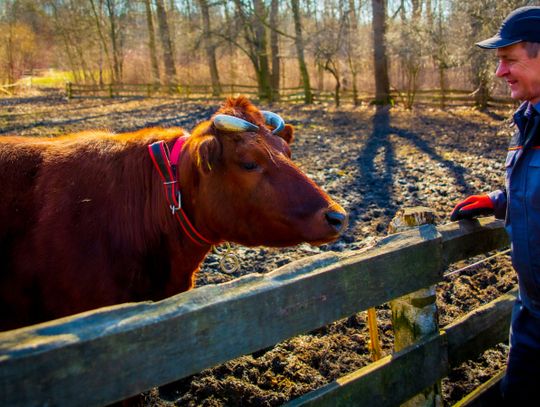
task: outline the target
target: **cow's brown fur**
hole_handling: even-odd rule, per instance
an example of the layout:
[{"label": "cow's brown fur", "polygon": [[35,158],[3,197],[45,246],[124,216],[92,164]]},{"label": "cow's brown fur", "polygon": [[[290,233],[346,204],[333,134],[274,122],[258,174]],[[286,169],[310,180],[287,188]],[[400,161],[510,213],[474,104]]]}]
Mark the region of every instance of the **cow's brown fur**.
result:
[{"label": "cow's brown fur", "polygon": [[[190,289],[193,285],[193,276],[210,247],[195,245],[184,233],[168,208],[161,181],[148,155],[147,144],[163,139],[171,148],[178,137],[185,135],[182,129],[149,128],[135,132],[117,135],[106,132],[84,132],[56,139],[5,137],[0,140],[0,180],[2,187],[0,206],[0,251],[2,262],[0,277],[0,329],[9,329],[107,305],[133,301],[156,300]],[[288,143],[292,140],[292,129],[288,124],[278,137],[265,127],[261,113],[244,98],[227,100],[219,112],[244,118],[262,127],[257,133],[228,133],[217,131],[209,120],[197,126],[182,151],[179,170],[184,209],[200,233],[215,242],[226,240],[248,245],[286,246],[306,241],[316,244],[336,239],[337,231],[324,220],[326,211],[344,211],[301,172],[291,161]]]}]

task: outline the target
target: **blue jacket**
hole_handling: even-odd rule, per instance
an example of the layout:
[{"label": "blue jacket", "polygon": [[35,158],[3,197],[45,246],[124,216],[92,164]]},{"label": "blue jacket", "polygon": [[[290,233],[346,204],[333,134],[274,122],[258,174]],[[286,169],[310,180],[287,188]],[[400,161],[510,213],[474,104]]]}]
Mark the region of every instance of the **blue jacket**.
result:
[{"label": "blue jacket", "polygon": [[512,248],[512,263],[518,275],[520,292],[520,296],[524,305],[532,312],[540,317],[540,115],[536,115],[527,125],[523,114],[527,106],[527,102],[520,106],[514,115],[514,120],[517,130],[511,141],[505,164],[506,170],[505,190],[495,191],[489,194],[494,205],[496,218],[505,220],[505,225],[510,237]]}]

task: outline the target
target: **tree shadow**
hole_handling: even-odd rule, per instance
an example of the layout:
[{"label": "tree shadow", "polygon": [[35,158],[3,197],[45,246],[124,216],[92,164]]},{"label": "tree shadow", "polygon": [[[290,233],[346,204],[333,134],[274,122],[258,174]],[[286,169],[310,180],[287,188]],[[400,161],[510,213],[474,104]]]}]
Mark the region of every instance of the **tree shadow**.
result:
[{"label": "tree shadow", "polygon": [[[204,106],[191,106],[182,112],[181,102],[174,101],[152,106],[132,109],[124,111],[115,111],[58,120],[52,119],[33,121],[26,124],[17,124],[0,128],[0,134],[15,134],[22,131],[38,127],[48,128],[69,126],[74,128],[69,132],[74,132],[85,129],[90,129],[103,128],[103,125],[96,126],[93,121],[101,119],[106,119],[115,123],[114,131],[118,132],[133,131],[141,128],[157,126],[169,127],[176,126],[183,127],[188,129],[198,122],[214,113],[216,107]],[[148,117],[157,118],[156,120],[140,120]]]},{"label": "tree shadow", "polygon": [[356,163],[359,170],[358,177],[360,181],[360,196],[351,204],[354,208],[351,212],[349,221],[352,231],[359,222],[364,219],[370,208],[377,207],[381,209],[384,215],[388,218],[394,215],[403,204],[400,197],[396,195],[395,186],[395,174],[399,164],[396,158],[395,146],[390,136],[397,136],[405,141],[437,163],[448,173],[454,183],[464,195],[473,193],[474,189],[467,183],[465,176],[468,171],[465,167],[441,156],[432,145],[415,132],[391,126],[390,107],[378,106],[372,120],[372,130],[359,154]]},{"label": "tree shadow", "polygon": [[[360,171],[359,176],[363,184],[360,189],[361,199],[360,206],[366,206],[371,202],[376,202],[378,206],[388,211],[394,211],[396,207],[394,200],[393,185],[393,170],[396,165],[396,160],[394,147],[389,138],[391,132],[389,108],[382,106],[378,106],[372,120],[372,131],[360,153],[357,160],[357,164]],[[377,166],[376,160],[378,157],[381,161],[381,165]]]}]

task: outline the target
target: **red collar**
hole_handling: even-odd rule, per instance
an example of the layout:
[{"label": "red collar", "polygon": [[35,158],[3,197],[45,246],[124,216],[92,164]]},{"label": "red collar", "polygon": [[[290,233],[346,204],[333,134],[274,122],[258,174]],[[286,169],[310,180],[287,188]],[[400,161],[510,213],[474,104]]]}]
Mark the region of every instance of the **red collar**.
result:
[{"label": "red collar", "polygon": [[196,244],[200,246],[209,245],[213,245],[213,243],[201,235],[190,222],[181,205],[181,195],[177,178],[177,171],[179,158],[184,144],[189,136],[184,136],[177,139],[170,155],[168,147],[164,141],[159,141],[152,144],[148,145],[149,152],[153,162],[163,182],[168,203],[172,213],[177,219],[187,236]]}]

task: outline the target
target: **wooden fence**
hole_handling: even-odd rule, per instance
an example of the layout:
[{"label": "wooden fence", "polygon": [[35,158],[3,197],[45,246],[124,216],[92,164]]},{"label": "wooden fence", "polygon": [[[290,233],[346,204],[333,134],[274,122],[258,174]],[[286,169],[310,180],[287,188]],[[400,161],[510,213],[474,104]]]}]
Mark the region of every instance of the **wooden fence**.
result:
[{"label": "wooden fence", "polygon": [[[246,95],[255,100],[258,98],[258,90],[256,86],[232,84],[221,84],[221,96],[212,96],[212,85],[196,85],[184,84],[170,85],[136,84],[111,84],[101,86],[66,83],[66,95],[68,99],[80,97],[152,97],[165,95],[190,100],[220,100],[225,96]],[[464,106],[472,106],[476,103],[471,90],[446,90],[443,95],[440,90],[418,90],[415,95],[414,102],[426,105],[440,106],[443,99],[445,106],[459,105]],[[303,102],[305,96],[303,87],[280,88],[280,100],[286,102]],[[335,97],[334,93],[330,91],[323,91],[312,89],[313,97],[316,102],[333,102]],[[513,106],[516,102],[506,97],[491,97],[489,103],[494,106]],[[371,103],[374,98],[374,94],[363,92],[356,95],[356,103]],[[340,91],[340,100],[345,103],[353,103],[353,93],[349,90]],[[407,95],[396,89],[392,95],[396,103],[403,105]]]},{"label": "wooden fence", "polygon": [[[224,284],[204,286],[158,302],[133,303],[104,308],[22,329],[0,333],[0,406],[65,405],[104,405],[193,374],[231,359],[263,349],[296,335],[301,334],[441,281],[446,266],[453,262],[507,246],[508,240],[501,222],[485,217],[477,221],[463,221],[442,226],[424,225],[386,238],[371,249],[339,253],[329,252],[296,261],[267,274],[252,274]],[[511,308],[516,293],[510,293],[460,319],[431,337],[290,402],[289,406],[320,405],[363,405],[396,406],[448,374],[450,368],[494,345],[506,340]]]}]

